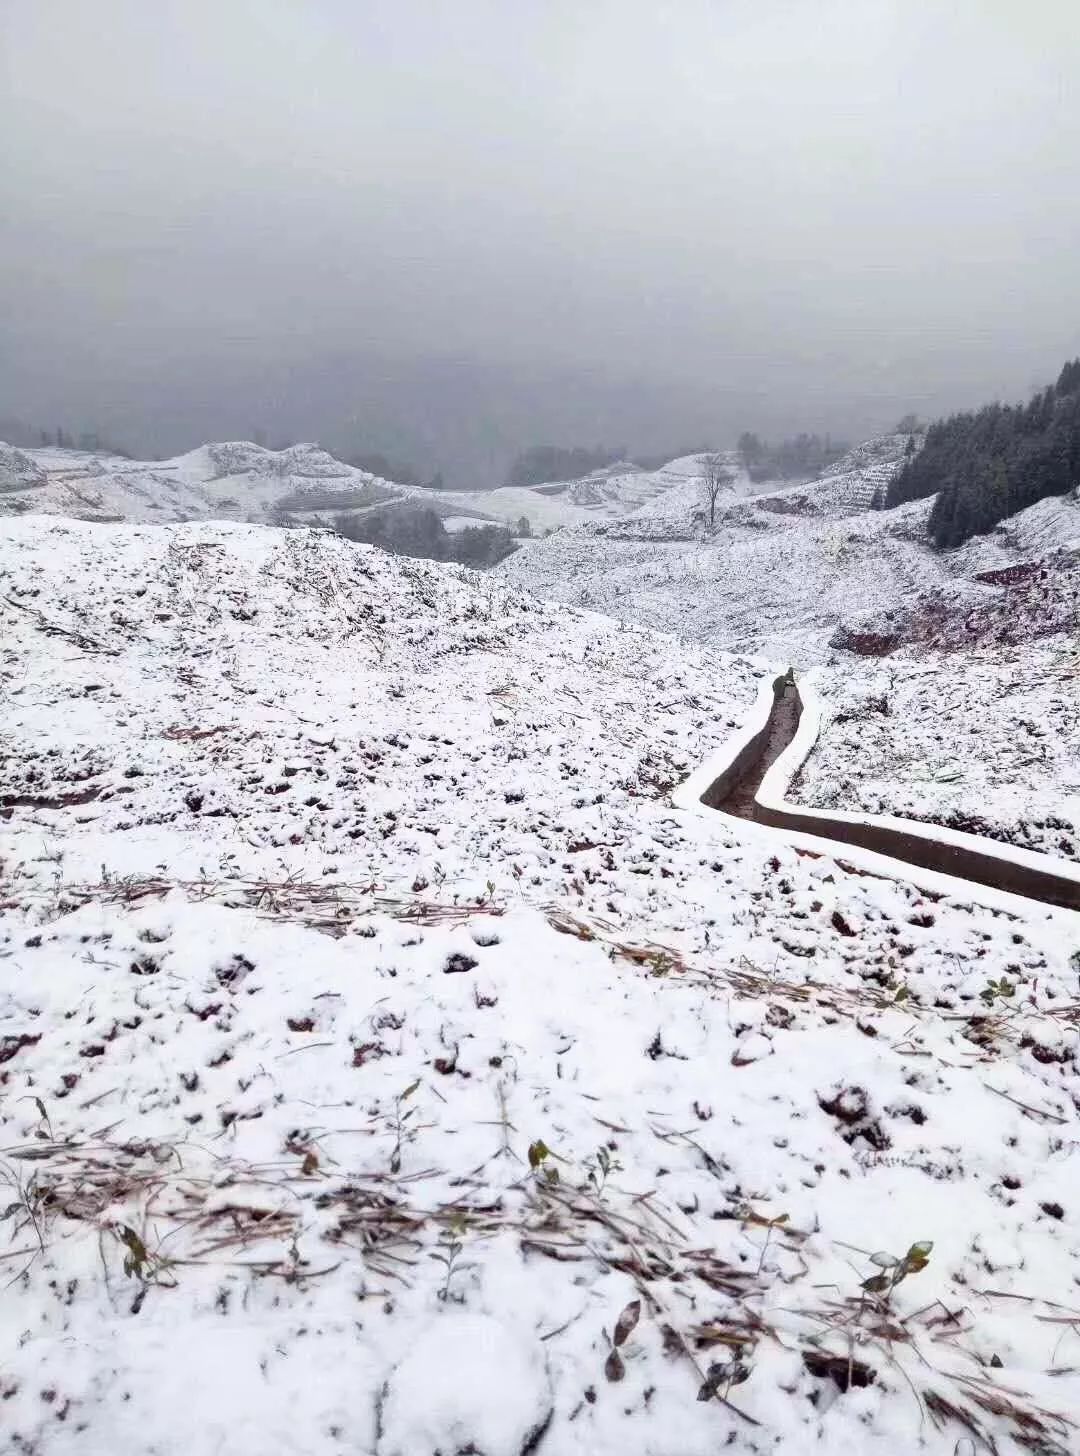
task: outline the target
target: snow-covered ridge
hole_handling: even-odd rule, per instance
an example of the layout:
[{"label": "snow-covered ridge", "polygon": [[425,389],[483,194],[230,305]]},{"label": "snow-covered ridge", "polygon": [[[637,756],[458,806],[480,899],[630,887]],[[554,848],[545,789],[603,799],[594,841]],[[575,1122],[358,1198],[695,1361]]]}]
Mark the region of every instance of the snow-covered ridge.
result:
[{"label": "snow-covered ridge", "polygon": [[169,460],[144,463],[102,453],[53,448],[19,451],[0,445],[0,517],[41,512],[100,522],[138,521],[160,523],[227,519],[260,523],[298,522],[302,524],[390,504],[410,502],[433,509],[440,515],[467,515],[481,520],[494,518],[468,503],[451,501],[449,494],[401,485],[343,463],[315,444],[301,444],[275,451],[244,441],[207,444]]},{"label": "snow-covered ridge", "polygon": [[480,524],[493,521],[516,528],[523,516],[535,534],[591,520],[619,518],[684,494],[688,481],[693,495],[701,469],[699,456],[686,457],[650,472],[624,462],[577,480],[486,491],[437,491],[388,481],[340,461],[316,444],[302,444],[275,451],[243,440],[204,445],[167,461],[141,462],[102,453],[50,447],[21,451],[0,443],[0,517],[30,512],[62,514],[85,520],[169,522],[220,518],[272,524],[287,518],[307,524],[341,513],[359,513],[392,503],[428,508],[441,516]]},{"label": "snow-covered ridge", "polygon": [[901,466],[908,436],[883,436],[855,449],[819,481],[779,488],[739,482],[720,503],[713,532],[702,529],[697,478],[629,516],[576,528],[527,544],[498,567],[499,574],[545,596],[602,611],[718,645],[808,667],[826,658],[836,626],[916,609],[921,599],[936,600],[935,593],[989,603],[1001,596],[982,575],[992,569],[1048,556],[1080,538],[1080,499],[1076,494],[1039,502],[957,552],[944,554],[930,548],[925,527],[932,501],[920,501],[886,511],[868,508],[883,479]]}]

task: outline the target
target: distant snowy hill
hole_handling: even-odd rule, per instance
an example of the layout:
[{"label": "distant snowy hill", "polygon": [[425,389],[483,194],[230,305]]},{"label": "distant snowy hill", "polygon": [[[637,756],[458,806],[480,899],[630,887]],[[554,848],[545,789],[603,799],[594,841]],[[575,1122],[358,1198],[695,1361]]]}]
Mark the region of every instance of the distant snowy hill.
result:
[{"label": "distant snowy hill", "polygon": [[[643,471],[623,461],[576,480],[475,492],[437,491],[390,481],[343,463],[316,445],[302,443],[277,452],[243,441],[208,444],[169,460],[144,463],[106,454],[50,447],[24,451],[0,444],[0,518],[32,511],[102,521],[179,522],[202,519],[228,519],[273,524],[287,515],[302,523],[340,513],[359,514],[396,502],[428,508],[457,526],[495,521],[516,528],[523,517],[535,535],[589,521],[623,518],[645,508],[677,500],[689,509],[696,498],[701,469],[699,456],[684,457],[654,471]],[[729,499],[757,489],[737,472]]]},{"label": "distant snowy hill", "polygon": [[[645,510],[663,510],[674,506],[691,508],[697,499],[702,467],[700,454],[677,458],[658,469],[647,472],[624,462],[598,470],[579,479],[521,487],[504,486],[488,493],[458,494],[455,498],[513,523],[525,516],[535,533],[596,521],[620,519]],[[731,499],[752,489],[731,456],[734,479],[730,494]]]},{"label": "distant snowy hill", "polygon": [[393,502],[412,500],[445,515],[484,517],[484,513],[466,504],[452,503],[448,494],[399,485],[343,463],[316,445],[300,444],[276,452],[244,441],[208,444],[173,459],[157,462],[138,462],[115,456],[53,447],[23,451],[0,445],[0,518],[34,511],[96,521],[182,522],[209,518],[271,523],[290,517],[300,522],[341,513],[358,513]]}]

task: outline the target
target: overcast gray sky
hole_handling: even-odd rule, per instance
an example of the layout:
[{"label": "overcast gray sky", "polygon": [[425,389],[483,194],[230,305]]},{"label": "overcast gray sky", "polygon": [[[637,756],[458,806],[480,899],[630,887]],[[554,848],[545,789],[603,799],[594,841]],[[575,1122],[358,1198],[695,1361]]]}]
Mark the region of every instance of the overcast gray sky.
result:
[{"label": "overcast gray sky", "polygon": [[340,0],[0,0],[0,417],[109,426],[171,449],[203,433],[246,434],[257,424],[437,458],[450,452],[481,472],[516,442],[607,438],[654,448],[704,434],[721,442],[742,427],[865,430],[900,412],[1025,393],[1080,350],[1080,12],[1076,0]]}]

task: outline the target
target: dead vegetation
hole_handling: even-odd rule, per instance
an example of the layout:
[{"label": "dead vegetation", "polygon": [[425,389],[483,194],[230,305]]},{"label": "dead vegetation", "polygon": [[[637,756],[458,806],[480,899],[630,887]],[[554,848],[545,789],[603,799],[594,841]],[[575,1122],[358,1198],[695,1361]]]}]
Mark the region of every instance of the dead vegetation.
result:
[{"label": "dead vegetation", "polygon": [[[548,1157],[520,1157],[506,1140],[501,1150],[521,1165],[519,1177],[496,1190],[481,1170],[462,1180],[452,1201],[425,1202],[422,1191],[437,1169],[401,1174],[399,1165],[347,1176],[316,1141],[297,1138],[273,1165],[245,1165],[219,1155],[210,1167],[187,1145],[56,1137],[45,1118],[37,1139],[0,1150],[0,1171],[13,1196],[0,1218],[9,1222],[14,1280],[27,1280],[38,1263],[51,1268],[56,1247],[77,1227],[93,1229],[110,1294],[137,1316],[148,1298],[166,1299],[198,1272],[276,1280],[299,1289],[354,1266],[362,1289],[386,1298],[424,1278],[432,1258],[444,1268],[441,1298],[465,1300],[456,1283],[470,1251],[510,1231],[526,1257],[602,1268],[628,1276],[637,1295],[615,1323],[604,1373],[611,1382],[623,1378],[623,1350],[641,1320],[657,1324],[667,1356],[685,1364],[698,1400],[715,1400],[743,1424],[760,1424],[738,1405],[738,1386],[752,1379],[764,1347],[797,1352],[809,1381],[801,1394],[822,1409],[854,1388],[897,1387],[918,1404],[921,1423],[967,1435],[991,1453],[1003,1431],[1020,1447],[1043,1456],[1070,1456],[1076,1428],[1065,1415],[1044,1408],[1007,1384],[1005,1374],[979,1354],[973,1310],[933,1303],[901,1309],[896,1286],[926,1265],[930,1245],[914,1245],[902,1259],[852,1250],[863,1265],[880,1270],[825,1299],[815,1271],[823,1235],[792,1227],[787,1219],[735,1204],[727,1217],[761,1248],[757,1258],[735,1263],[688,1241],[681,1216],[652,1189],[633,1193]],[[1032,1302],[1034,1318],[1076,1325],[1080,1312]],[[712,1310],[705,1321],[688,1317],[695,1308]]]},{"label": "dead vegetation", "polygon": [[66,914],[88,904],[114,904],[132,907],[162,899],[177,890],[192,903],[213,903],[232,908],[248,908],[268,918],[281,918],[336,937],[347,934],[356,921],[377,913],[404,921],[430,925],[463,922],[479,914],[501,916],[505,909],[489,891],[468,901],[458,900],[448,903],[388,894],[377,882],[314,882],[295,876],[278,881],[237,878],[188,880],[156,877],[109,877],[93,884],[64,884],[51,891],[40,888],[0,888],[0,910],[33,908],[47,920]]}]

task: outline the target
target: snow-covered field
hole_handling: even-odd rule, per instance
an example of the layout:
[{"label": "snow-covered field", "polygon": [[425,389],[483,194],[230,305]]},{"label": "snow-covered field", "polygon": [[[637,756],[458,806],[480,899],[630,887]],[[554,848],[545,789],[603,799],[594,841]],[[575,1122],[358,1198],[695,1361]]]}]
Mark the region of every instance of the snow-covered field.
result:
[{"label": "snow-covered field", "polygon": [[910,817],[986,835],[1052,855],[1080,860],[1080,638],[1064,634],[1017,646],[976,648],[962,653],[905,654],[870,663],[832,662],[817,684],[829,707],[817,745],[795,783],[793,798],[807,804]]},{"label": "snow-covered field", "polygon": [[1080,1411],[1074,1151],[1078,917],[871,875],[716,815],[672,808],[669,790],[745,720],[768,672],[762,664],[539,602],[498,579],[397,559],[323,535],[236,525],[109,526],[23,516],[0,535],[0,985],[7,1283],[0,1349],[5,1449],[26,1453],[325,1453],[516,1456],[520,1453],[866,1453],[1073,1450]]},{"label": "snow-covered field", "polygon": [[499,566],[499,574],[544,596],[605,612],[711,644],[802,665],[819,660],[839,619],[871,604],[884,609],[916,591],[934,568],[918,536],[928,508],[921,502],[894,512],[842,517],[809,517],[770,511],[756,498],[726,508],[709,536],[683,529],[673,538],[671,522],[638,515],[626,521],[571,530],[528,544]]}]

